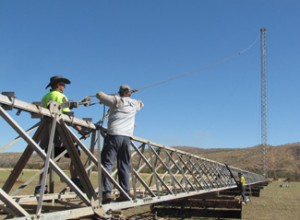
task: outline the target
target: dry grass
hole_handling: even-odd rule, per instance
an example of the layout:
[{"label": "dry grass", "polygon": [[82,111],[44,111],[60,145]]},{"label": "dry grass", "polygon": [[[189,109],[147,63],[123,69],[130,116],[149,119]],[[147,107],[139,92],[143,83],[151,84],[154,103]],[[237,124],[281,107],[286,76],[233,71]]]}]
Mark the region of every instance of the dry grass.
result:
[{"label": "dry grass", "polygon": [[260,220],[293,220],[300,219],[300,211],[299,207],[300,203],[300,182],[293,182],[289,183],[289,187],[285,188],[279,187],[283,182],[280,180],[271,183],[261,191],[260,197],[252,197],[251,202],[243,207],[243,211],[242,215],[244,220],[251,220],[255,219]]}]

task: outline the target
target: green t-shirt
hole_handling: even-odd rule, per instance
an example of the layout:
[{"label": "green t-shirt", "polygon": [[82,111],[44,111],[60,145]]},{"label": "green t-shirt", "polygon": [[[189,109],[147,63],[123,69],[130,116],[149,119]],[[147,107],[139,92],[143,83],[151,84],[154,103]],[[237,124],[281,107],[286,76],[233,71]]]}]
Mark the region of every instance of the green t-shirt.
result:
[{"label": "green t-shirt", "polygon": [[[61,92],[57,90],[51,90],[50,92],[45,95],[42,99],[42,107],[47,108],[48,104],[50,101],[54,101],[60,104],[65,103],[63,102],[68,101],[68,98]],[[70,109],[67,107],[62,109],[62,112],[70,112]]]}]

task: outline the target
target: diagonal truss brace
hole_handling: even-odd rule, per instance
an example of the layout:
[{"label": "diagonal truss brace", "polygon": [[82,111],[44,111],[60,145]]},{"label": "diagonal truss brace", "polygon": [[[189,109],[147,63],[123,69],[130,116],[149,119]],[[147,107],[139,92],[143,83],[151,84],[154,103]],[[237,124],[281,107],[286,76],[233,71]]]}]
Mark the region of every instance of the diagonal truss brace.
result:
[{"label": "diagonal truss brace", "polygon": [[[116,168],[111,174],[102,167],[100,154],[101,148],[101,140],[106,134],[105,128],[75,117],[61,114],[53,109],[51,111],[26,102],[0,95],[0,115],[17,133],[28,145],[0,191],[0,206],[4,211],[9,209],[8,213],[25,220],[29,215],[32,219],[37,218],[52,219],[58,216],[62,219],[77,218],[94,215],[102,217],[109,217],[110,210],[115,210],[168,201],[212,192],[216,192],[236,187],[235,179],[238,172],[243,172],[247,182],[250,185],[268,182],[264,176],[244,170],[230,166],[230,173],[226,165],[173,148],[164,146],[138,137],[133,137],[131,145],[131,187],[134,195],[132,199],[119,185]],[[32,184],[33,176],[12,193],[10,193],[20,174],[34,152],[48,165],[72,191],[65,194],[65,189],[60,192],[55,191],[39,197],[21,194],[23,189]],[[5,106],[20,111],[25,111],[38,116],[51,118],[66,148],[67,149],[54,159],[46,154],[39,144],[40,141],[45,134],[45,126],[49,126],[48,121],[42,121],[36,125],[36,130],[32,137],[28,134],[30,130],[23,129],[6,111]],[[113,184],[115,196],[122,194],[129,200],[124,202],[115,202],[103,205],[101,195],[101,178],[102,174],[107,176]],[[57,161],[67,153],[68,153],[79,174],[84,190],[79,189],[71,180],[69,176],[60,168]],[[91,130],[90,148],[86,146],[80,138],[71,130],[69,125],[79,125]],[[56,203],[69,205],[62,211],[48,207],[47,213],[43,211],[46,206],[42,203],[47,200],[51,200]],[[37,201],[38,197],[38,215],[30,213],[24,208]],[[98,178],[97,184],[92,183],[93,168],[97,168],[96,174]],[[77,151],[75,145],[81,150],[81,154],[86,156],[87,160],[84,164]],[[39,172],[46,176],[47,172],[46,167]]]}]

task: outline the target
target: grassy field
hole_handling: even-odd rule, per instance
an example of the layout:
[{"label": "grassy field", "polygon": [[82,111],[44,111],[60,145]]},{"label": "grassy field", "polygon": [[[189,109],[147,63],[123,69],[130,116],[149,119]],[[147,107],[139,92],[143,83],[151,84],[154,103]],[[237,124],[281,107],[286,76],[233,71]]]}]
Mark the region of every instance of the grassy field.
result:
[{"label": "grassy field", "polygon": [[[300,211],[299,207],[300,203],[300,182],[290,182],[288,187],[279,187],[283,184],[283,180],[271,182],[268,186],[261,190],[260,197],[250,197],[251,201],[246,205],[243,206],[242,216],[244,220],[296,220],[300,219]],[[18,179],[17,184],[21,184],[36,173],[36,170],[25,170],[22,176]],[[10,173],[10,169],[0,169],[0,182],[1,188]],[[134,214],[134,212],[150,212],[149,207],[142,207],[138,208],[134,208],[134,210],[127,210],[126,212],[129,216]],[[37,183],[38,177],[33,182],[22,194],[32,194],[34,187]],[[135,216],[135,219],[151,219],[154,217],[149,213],[141,217]],[[179,220],[173,218],[171,220]],[[182,219],[188,219],[184,218],[179,218]],[[97,178],[94,176],[95,180]],[[17,187],[15,185],[14,189]],[[194,220],[198,218],[193,218]]]},{"label": "grassy field", "polygon": [[273,181],[266,187],[261,191],[260,197],[252,197],[250,203],[243,206],[243,210],[242,215],[244,220],[299,220],[300,218],[300,182],[290,182],[288,188],[279,187],[284,183],[280,181]]}]

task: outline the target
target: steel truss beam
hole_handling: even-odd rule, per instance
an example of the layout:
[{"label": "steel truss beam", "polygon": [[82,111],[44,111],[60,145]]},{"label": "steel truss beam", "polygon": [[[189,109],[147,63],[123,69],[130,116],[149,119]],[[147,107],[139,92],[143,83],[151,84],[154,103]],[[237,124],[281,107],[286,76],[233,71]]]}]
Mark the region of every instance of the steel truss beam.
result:
[{"label": "steel truss beam", "polygon": [[[131,152],[131,169],[130,178],[133,197],[127,194],[121,187],[118,182],[116,169],[111,174],[104,169],[100,162],[101,141],[107,130],[103,127],[98,127],[89,121],[76,118],[72,116],[61,114],[60,107],[57,103],[51,103],[49,110],[35,104],[31,104],[6,95],[0,95],[0,115],[15,132],[19,135],[0,150],[7,149],[19,140],[23,140],[28,144],[21,157],[0,190],[0,207],[7,218],[13,217],[19,219],[51,219],[59,217],[59,219],[68,219],[81,218],[87,216],[110,217],[111,211],[167,201],[236,188],[236,182],[238,171],[243,173],[249,185],[268,182],[266,178],[261,175],[233,167],[191,154],[137,137],[133,137]],[[129,201],[121,202],[114,201],[109,204],[102,204],[101,181],[101,174],[106,175],[111,181],[114,187],[113,193],[116,197],[122,193]],[[23,184],[18,185],[17,180],[31,157],[35,153],[44,161],[44,167],[35,175],[26,180]],[[48,149],[52,148],[54,132],[58,132],[66,150],[54,158],[50,150],[46,154],[39,144],[45,135],[50,135]],[[43,119],[26,131],[18,123],[15,118],[20,118],[20,113],[14,118],[7,112],[11,110],[23,111]],[[81,190],[71,179],[68,173],[60,168],[57,161],[67,153],[78,173],[82,186]],[[89,147],[71,130],[70,125],[79,125],[91,130]],[[40,173],[43,177],[41,194],[37,195],[23,193],[24,189],[32,185],[34,180]],[[53,173],[59,176],[65,187],[62,189],[58,189]],[[50,194],[42,193],[47,181],[48,172],[49,174]],[[94,172],[98,177],[97,182],[91,180]],[[49,201],[53,202],[51,206],[47,205]],[[28,134],[35,130],[34,135]],[[81,157],[76,147],[80,149]],[[84,162],[82,158],[88,158]],[[51,127],[50,132],[47,128]],[[15,191],[11,192],[14,187]]]}]

